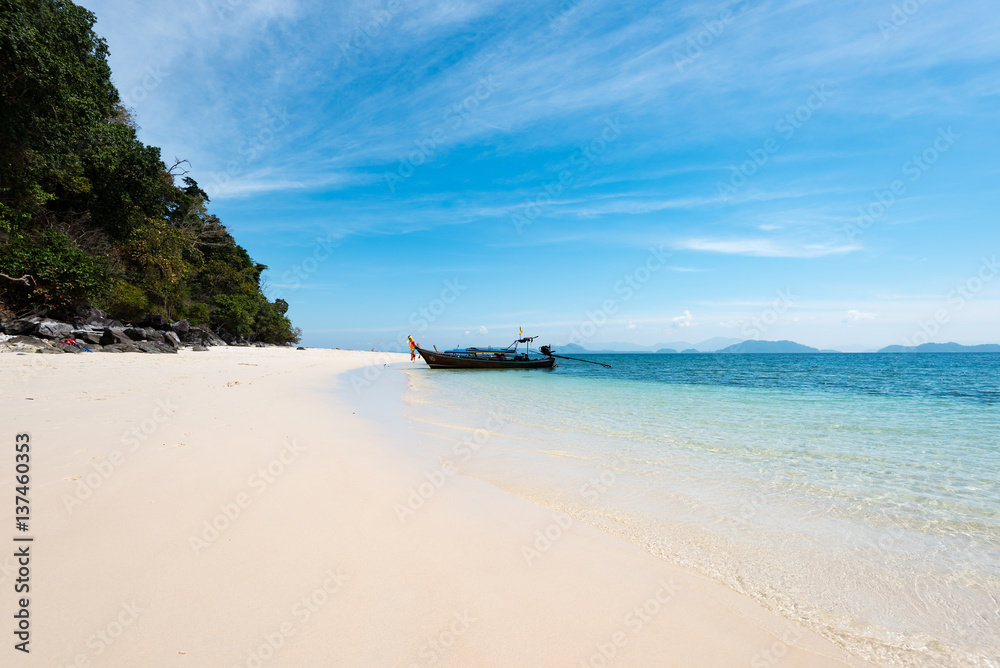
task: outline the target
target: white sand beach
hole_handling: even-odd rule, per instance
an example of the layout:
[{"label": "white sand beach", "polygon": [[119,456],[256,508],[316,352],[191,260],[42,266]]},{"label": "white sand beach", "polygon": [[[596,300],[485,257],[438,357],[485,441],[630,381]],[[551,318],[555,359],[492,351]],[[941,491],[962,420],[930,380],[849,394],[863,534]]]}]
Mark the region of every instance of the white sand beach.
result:
[{"label": "white sand beach", "polygon": [[[7,621],[2,666],[750,666],[865,666],[826,641],[716,583],[657,559],[632,544],[519,499],[482,482],[449,474],[436,459],[422,452],[397,413],[407,378],[386,362],[408,362],[408,356],[316,349],[213,348],[207,352],[182,351],[179,355],[0,355],[3,448],[0,452],[0,542],[0,616]],[[12,546],[17,535],[30,536],[30,654],[15,651],[16,569]],[[15,435],[31,435],[30,529],[22,535],[14,528]]]}]

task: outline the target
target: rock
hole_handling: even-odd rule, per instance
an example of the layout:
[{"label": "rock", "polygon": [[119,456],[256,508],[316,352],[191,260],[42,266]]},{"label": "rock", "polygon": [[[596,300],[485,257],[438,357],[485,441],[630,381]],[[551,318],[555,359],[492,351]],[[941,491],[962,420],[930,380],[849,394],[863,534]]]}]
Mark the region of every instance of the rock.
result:
[{"label": "rock", "polygon": [[52,346],[47,346],[40,348],[36,349],[35,352],[39,354],[64,354],[66,351],[56,348]]},{"label": "rock", "polygon": [[61,319],[54,309],[46,306],[35,306],[21,318],[28,319],[34,319],[36,322],[45,319],[54,319],[59,320]]},{"label": "rock", "polygon": [[160,343],[164,342],[164,333],[155,329],[149,327],[143,328],[144,336],[143,338],[151,342]]},{"label": "rock", "polygon": [[33,333],[37,326],[40,319],[34,318],[11,319],[4,323],[4,333],[11,335],[25,335]]},{"label": "rock", "polygon": [[104,346],[101,352],[110,353],[137,353],[142,352],[134,342],[125,342],[123,343],[113,343],[109,345],[104,345]]},{"label": "rock", "polygon": [[206,346],[199,344],[193,346],[192,350],[198,352],[208,351],[208,349]]},{"label": "rock", "polygon": [[46,347],[48,346],[48,342],[38,338],[31,336],[17,335],[7,340],[6,343],[11,344],[19,344],[32,346],[37,348]]},{"label": "rock", "polygon": [[99,343],[104,346],[108,346],[114,344],[119,344],[132,343],[132,339],[126,334],[124,329],[118,328],[106,328],[103,333]]},{"label": "rock", "polygon": [[49,339],[60,340],[71,336],[73,329],[71,325],[64,323],[46,319],[38,323],[34,332],[36,336]]},{"label": "rock", "polygon": [[175,350],[180,348],[182,344],[177,334],[172,331],[164,331],[162,335],[164,342]]},{"label": "rock", "polygon": [[38,350],[49,347],[48,342],[31,336],[18,335],[14,336],[0,335],[0,352],[25,353],[32,353]]},{"label": "rock", "polygon": [[99,309],[92,307],[83,307],[77,309],[74,316],[71,320],[78,329],[83,329],[88,327],[98,329],[103,329],[109,327],[115,327],[120,328],[124,326],[121,322],[108,317],[106,313]]},{"label": "rock", "polygon": [[227,346],[228,344],[219,336],[212,332],[208,332],[207,342],[206,340],[207,345],[220,346]]},{"label": "rock", "polygon": [[296,350],[307,350],[305,349],[307,348],[299,346],[301,347],[297,347]]},{"label": "rock", "polygon": [[143,352],[154,354],[172,353],[177,354],[176,350],[165,344],[161,343],[156,343],[145,341],[141,341],[133,344]]},{"label": "rock", "polygon": [[205,332],[202,328],[195,326],[189,326],[188,331],[179,335],[183,343],[191,345],[201,345],[204,337]]},{"label": "rock", "polygon": [[187,332],[180,337],[182,342],[188,345],[217,346],[224,346],[228,344],[212,332],[203,328],[189,325]]},{"label": "rock", "polygon": [[134,327],[126,327],[124,330],[125,335],[129,337],[133,342],[143,340],[146,336],[146,331],[144,328]]},{"label": "rock", "polygon": [[97,344],[101,343],[102,333],[89,330],[73,330],[72,334],[72,338],[82,342],[89,347],[89,345]]},{"label": "rock", "polygon": [[66,353],[80,353],[83,351],[81,349],[75,346],[69,344],[65,344],[60,342],[53,342],[50,346],[54,348],[62,351]]},{"label": "rock", "polygon": [[152,328],[158,330],[165,330],[170,328],[170,322],[166,316],[159,314],[149,314],[140,324],[140,326]]},{"label": "rock", "polygon": [[190,328],[189,322],[185,318],[184,320],[180,320],[171,324],[170,329],[175,333],[181,337],[185,336],[189,332]]}]

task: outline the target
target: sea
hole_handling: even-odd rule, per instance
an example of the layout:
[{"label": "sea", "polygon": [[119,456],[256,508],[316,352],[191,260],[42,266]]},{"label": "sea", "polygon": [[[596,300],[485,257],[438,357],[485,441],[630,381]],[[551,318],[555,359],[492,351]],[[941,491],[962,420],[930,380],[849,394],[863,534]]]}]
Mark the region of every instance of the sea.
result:
[{"label": "sea", "polygon": [[667,561],[694,570],[817,632],[856,656],[882,666],[1000,666],[1000,354],[623,354],[585,356],[612,367],[563,360],[552,370],[433,370],[421,364],[404,367],[409,380],[404,412],[423,449],[456,466],[459,472],[612,533]]}]

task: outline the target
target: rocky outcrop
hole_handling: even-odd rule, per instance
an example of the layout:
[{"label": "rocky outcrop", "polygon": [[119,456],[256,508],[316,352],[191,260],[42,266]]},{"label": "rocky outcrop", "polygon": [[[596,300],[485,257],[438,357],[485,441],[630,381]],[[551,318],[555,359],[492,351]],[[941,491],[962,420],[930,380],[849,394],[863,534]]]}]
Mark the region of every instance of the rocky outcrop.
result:
[{"label": "rocky outcrop", "polygon": [[107,346],[115,344],[131,343],[132,339],[126,334],[124,329],[120,328],[106,328],[103,333],[99,342],[102,346]]},{"label": "rocky outcrop", "polygon": [[[217,333],[205,328],[191,325],[186,319],[173,322],[160,314],[151,314],[137,324],[127,324],[108,317],[106,313],[97,308],[81,308],[69,311],[40,307],[14,318],[0,320],[0,352],[38,352],[46,354],[79,353],[84,348],[94,352],[99,351],[111,353],[138,352],[153,354],[174,353],[187,345],[201,352],[212,346],[244,346],[262,347],[271,345],[234,335],[222,329]],[[63,343],[64,339],[75,341],[78,345]]]},{"label": "rocky outcrop", "polygon": [[60,340],[71,336],[73,329],[71,325],[53,320],[45,319],[38,323],[35,329],[35,335],[41,338]]},{"label": "rocky outcrop", "polygon": [[189,326],[188,331],[181,339],[184,344],[191,345],[216,346],[224,346],[228,344],[217,335],[209,330],[193,326]]}]

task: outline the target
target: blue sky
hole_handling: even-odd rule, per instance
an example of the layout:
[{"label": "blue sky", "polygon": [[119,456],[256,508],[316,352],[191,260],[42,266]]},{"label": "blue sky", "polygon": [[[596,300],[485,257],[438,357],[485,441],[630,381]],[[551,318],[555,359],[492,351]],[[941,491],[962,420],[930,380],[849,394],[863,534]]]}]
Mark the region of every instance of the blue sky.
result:
[{"label": "blue sky", "polygon": [[552,344],[698,342],[712,337],[790,339],[823,348],[859,349],[927,341],[1000,342],[1000,186],[1000,16],[987,1],[825,2],[806,0],[623,3],[598,0],[524,2],[381,0],[362,2],[215,0],[166,4],[85,0],[109,44],[115,82],[136,114],[142,140],[190,162],[190,173],[212,197],[211,208],[267,271],[268,295],[287,299],[307,345],[385,349],[411,332],[423,345],[508,344],[520,327]]}]

